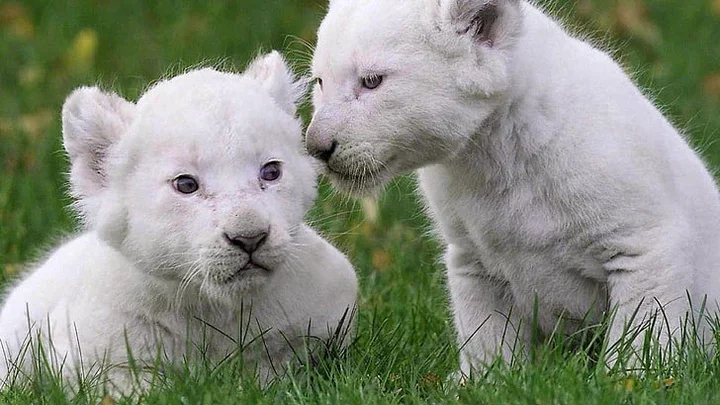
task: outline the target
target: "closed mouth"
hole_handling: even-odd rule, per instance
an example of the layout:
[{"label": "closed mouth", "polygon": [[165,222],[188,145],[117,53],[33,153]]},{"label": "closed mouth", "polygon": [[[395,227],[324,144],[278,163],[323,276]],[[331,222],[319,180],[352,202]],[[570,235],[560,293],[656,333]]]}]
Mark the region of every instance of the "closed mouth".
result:
[{"label": "closed mouth", "polygon": [[239,269],[232,275],[226,279],[225,283],[230,283],[246,275],[250,272],[256,272],[260,271],[265,272],[269,271],[269,269],[258,264],[252,261],[248,261],[244,266]]},{"label": "closed mouth", "polygon": [[344,182],[363,185],[379,183],[379,179],[389,172],[393,172],[392,168],[395,161],[395,156],[392,156],[387,159],[384,159],[384,163],[377,163],[373,169],[372,166],[366,165],[360,170],[354,171],[338,170],[334,168],[328,163],[326,166],[328,173],[333,176]]},{"label": "closed mouth", "polygon": [[242,268],[241,267],[241,271],[249,270],[254,268],[258,268],[266,270],[264,267],[257,264],[251,261],[247,261],[249,262]]},{"label": "closed mouth", "polygon": [[380,173],[371,171],[365,171],[361,174],[354,174],[350,172],[340,171],[334,169],[328,165],[327,168],[329,173],[333,176],[344,182],[366,184],[364,183],[373,182],[376,177]]}]

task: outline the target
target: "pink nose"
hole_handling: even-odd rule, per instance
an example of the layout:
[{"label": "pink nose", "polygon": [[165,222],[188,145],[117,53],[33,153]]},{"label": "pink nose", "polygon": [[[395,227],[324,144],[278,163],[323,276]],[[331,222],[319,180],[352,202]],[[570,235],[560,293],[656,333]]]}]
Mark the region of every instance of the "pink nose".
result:
[{"label": "pink nose", "polygon": [[337,147],[337,143],[331,136],[321,135],[314,125],[311,124],[306,133],[306,146],[308,153],[312,156],[325,162],[328,162],[335,151]]}]

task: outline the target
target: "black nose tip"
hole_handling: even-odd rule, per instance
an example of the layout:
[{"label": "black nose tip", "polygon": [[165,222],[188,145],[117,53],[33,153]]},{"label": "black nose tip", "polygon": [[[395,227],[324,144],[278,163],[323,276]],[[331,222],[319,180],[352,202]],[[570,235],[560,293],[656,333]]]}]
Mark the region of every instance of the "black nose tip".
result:
[{"label": "black nose tip", "polygon": [[335,151],[337,147],[337,142],[333,140],[330,145],[328,149],[318,148],[313,148],[309,151],[312,156],[325,162],[328,162]]},{"label": "black nose tip", "polygon": [[337,147],[337,142],[333,140],[330,146],[330,149],[327,150],[322,152],[318,157],[325,162],[328,162],[335,151]]},{"label": "black nose tip", "polygon": [[248,236],[240,235],[231,236],[224,232],[225,239],[232,245],[238,247],[247,253],[251,254],[259,248],[265,241],[268,235],[268,232],[264,231],[259,233],[252,236]]}]

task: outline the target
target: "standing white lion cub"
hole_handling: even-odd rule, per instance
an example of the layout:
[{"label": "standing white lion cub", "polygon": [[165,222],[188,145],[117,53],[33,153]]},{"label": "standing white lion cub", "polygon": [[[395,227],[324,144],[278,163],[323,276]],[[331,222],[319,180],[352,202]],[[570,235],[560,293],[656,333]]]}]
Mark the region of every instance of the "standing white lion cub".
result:
[{"label": "standing white lion cub", "polygon": [[449,288],[461,350],[461,367],[465,373],[500,354],[509,358],[512,344],[527,345],[536,301],[540,330],[550,333],[561,316],[571,329],[586,317],[595,321],[603,311],[617,310],[610,337],[612,343],[621,337],[624,323],[634,319],[634,326],[654,313],[659,301],[669,322],[663,340],[680,326],[679,319],[689,311],[687,292],[698,309],[707,296],[707,306],[716,310],[720,286],[720,200],[717,186],[703,163],[672,126],[607,54],[573,37],[529,2],[514,0],[333,0],[320,28],[312,68],[318,80],[314,95],[315,114],[307,132],[307,150],[324,161],[336,186],[360,193],[375,191],[395,175],[418,169],[420,186],[447,246],[446,259]]},{"label": "standing white lion cub", "polygon": [[357,290],[355,273],[347,258],[302,222],[316,195],[313,161],[304,151],[294,103],[304,90],[276,51],[256,60],[243,75],[201,69],[156,84],[135,105],[114,94],[85,86],[70,94],[63,108],[63,136],[72,167],[70,181],[87,231],[64,244],[9,292],[0,316],[0,381],[14,375],[13,368],[28,371],[33,362],[38,336],[51,362],[62,363],[66,376],[102,365],[118,366],[109,372],[114,384],[126,386],[128,375],[123,372],[130,350],[138,365],[152,364],[159,354],[170,362],[193,356],[191,349],[197,348],[218,361],[243,344],[247,367],[256,367],[261,380],[271,378],[293,359],[293,350],[300,352],[307,336],[329,339],[338,327],[347,328]]}]

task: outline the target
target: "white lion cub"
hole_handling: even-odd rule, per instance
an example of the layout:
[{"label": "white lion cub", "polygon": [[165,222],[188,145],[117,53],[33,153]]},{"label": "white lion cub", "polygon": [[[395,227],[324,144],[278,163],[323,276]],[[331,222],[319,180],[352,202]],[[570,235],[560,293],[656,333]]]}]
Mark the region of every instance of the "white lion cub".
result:
[{"label": "white lion cub", "polygon": [[607,54],[567,34],[558,24],[529,2],[514,0],[333,0],[319,30],[312,68],[318,80],[314,95],[315,112],[306,137],[308,151],[326,162],[330,176],[339,187],[359,192],[373,192],[394,176],[418,168],[420,187],[447,246],[445,261],[461,352],[461,369],[466,373],[501,354],[510,358],[513,344],[528,345],[535,304],[539,329],[549,334],[561,317],[571,331],[585,319],[594,321],[605,311],[617,311],[610,335],[611,343],[619,341],[626,321],[638,326],[662,305],[669,324],[664,326],[663,342],[673,335],[690,309],[686,292],[695,306],[716,310],[720,289],[720,200],[717,186],[703,163],[674,128]]},{"label": "white lion cub", "polygon": [[[294,104],[304,90],[276,51],[254,61],[243,75],[206,69],[196,70],[156,84],[135,104],[95,88],[81,87],[68,97],[63,108],[63,138],[72,166],[70,180],[86,232],[64,244],[9,292],[0,316],[0,341],[5,358],[0,356],[0,379],[6,379],[31,366],[37,336],[55,365],[64,362],[63,372],[68,375],[102,364],[116,366],[127,365],[129,349],[137,363],[152,365],[160,352],[169,361],[180,361],[196,347],[219,360],[244,344],[243,353],[247,366],[255,367],[262,381],[274,377],[311,336],[327,340],[340,327],[346,329],[356,297],[356,275],[346,257],[303,223],[303,217],[316,196],[313,160],[303,151],[300,124]],[[109,376],[115,384],[125,385],[124,367],[115,367]]]}]

